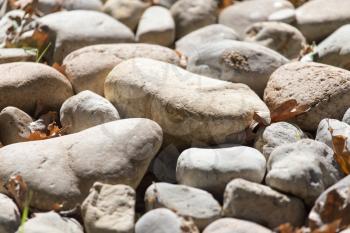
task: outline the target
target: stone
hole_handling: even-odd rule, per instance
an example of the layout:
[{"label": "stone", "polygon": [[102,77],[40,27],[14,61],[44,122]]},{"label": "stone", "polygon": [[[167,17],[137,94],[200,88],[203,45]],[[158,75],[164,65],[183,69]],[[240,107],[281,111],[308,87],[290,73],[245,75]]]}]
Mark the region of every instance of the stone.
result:
[{"label": "stone", "polygon": [[177,162],[176,172],[178,183],[202,189],[207,191],[217,196],[222,196],[226,186],[232,179],[241,178],[254,182],[261,183],[264,178],[266,170],[266,161],[263,155],[258,151],[256,149],[244,146],[236,146],[234,147],[220,148],[216,149],[210,148],[191,148],[182,152]]},{"label": "stone", "polygon": [[153,4],[155,5],[159,5],[167,8],[170,9],[173,4],[179,0],[153,0]]},{"label": "stone", "polygon": [[67,0],[61,1],[43,0],[39,0],[38,3],[38,10],[46,15],[47,14],[53,13],[58,11],[62,9],[69,10],[84,10],[101,11],[102,9],[102,2],[99,0],[91,0],[87,1],[83,0]]},{"label": "stone", "polygon": [[277,11],[273,13],[268,17],[268,21],[274,21],[281,22],[285,23],[290,24],[294,23],[296,19],[296,13],[295,9],[283,9],[278,11]]},{"label": "stone", "polygon": [[336,0],[331,1],[325,0],[312,0],[314,1],[309,1],[301,6],[296,10],[296,24],[299,29],[309,42],[316,41],[316,42],[320,41],[325,38],[337,29],[343,25],[350,23],[350,1]]},{"label": "stone", "polygon": [[127,119],[107,123],[87,129],[78,133],[51,139],[13,144],[0,149],[0,193],[6,192],[2,185],[14,174],[22,175],[23,180],[28,184],[28,189],[33,190],[33,195],[31,206],[40,210],[51,210],[54,203],[63,203],[63,209],[71,209],[84,200],[88,194],[90,189],[95,182],[101,182],[111,184],[124,184],[136,188],[143,177],[151,161],[161,146],[162,140],[162,132],[160,127],[154,122],[147,119]]},{"label": "stone", "polygon": [[218,220],[217,220],[209,225],[203,232],[204,233],[252,233],[250,232],[259,233],[272,233],[272,231],[264,227],[253,222],[243,220],[239,219],[229,218],[223,218]]},{"label": "stone", "polygon": [[186,35],[191,32],[208,25],[216,23],[217,13],[216,13],[218,4],[216,0],[205,0],[207,1],[199,0],[178,0],[171,6],[170,10],[175,21],[176,27],[176,38],[178,39]]},{"label": "stone", "polygon": [[267,174],[265,180],[266,184],[271,187],[282,192],[292,194],[303,199],[308,206],[312,206],[317,197],[330,186],[338,181],[343,175],[338,169],[337,164],[333,156],[333,150],[323,143],[309,139],[304,139],[296,142],[279,146],[271,153],[267,165]]},{"label": "stone", "polygon": [[345,113],[342,119],[342,121],[348,124],[349,126],[350,124],[350,107]]},{"label": "stone", "polygon": [[245,42],[229,40],[220,41],[209,43],[201,46],[196,55],[188,59],[188,64],[187,69],[191,72],[217,79],[238,83],[242,83],[247,85],[261,97],[271,74],[279,67],[288,62],[286,58],[274,51],[261,45]]},{"label": "stone", "polygon": [[21,219],[21,215],[19,210],[15,203],[10,198],[3,194],[0,194],[0,210],[1,208],[0,215],[0,232],[3,233],[12,233],[16,231],[20,225]]},{"label": "stone", "polygon": [[168,209],[164,208],[159,208],[150,211],[144,214],[137,222],[135,226],[135,233],[184,233],[183,229],[187,229],[186,233],[199,233],[198,229],[190,219],[181,217],[172,211]]},{"label": "stone", "polygon": [[299,226],[303,225],[306,212],[303,202],[297,198],[283,194],[274,190],[267,186],[240,179],[233,179],[226,187],[224,197],[223,212],[226,217],[230,217],[247,220],[258,223],[272,229],[277,227],[282,224],[289,223],[293,226]]},{"label": "stone", "polygon": [[165,143],[164,143],[161,149],[154,160],[153,160],[151,165],[150,170],[155,176],[158,180],[162,182],[175,183],[177,182],[176,177],[176,167],[178,158],[180,155],[179,149],[173,144],[169,143],[171,144],[165,145]]},{"label": "stone", "polygon": [[126,185],[109,185],[96,182],[93,186],[88,197],[84,201],[82,205],[82,216],[84,220],[85,229],[87,233],[104,233],[108,232],[121,233],[134,233],[135,204],[135,191],[130,187]]},{"label": "stone", "polygon": [[56,63],[61,63],[65,56],[71,52],[78,49],[90,45],[108,43],[134,42],[134,35],[132,31],[120,22],[109,16],[100,12],[84,10],[76,10],[74,11],[63,11],[47,15],[38,20],[40,24],[48,26],[55,36],[55,41],[52,42],[54,53],[51,63],[58,62]]},{"label": "stone", "polygon": [[226,8],[220,13],[219,18],[219,23],[227,26],[237,31],[239,35],[243,36],[246,28],[257,22],[267,21],[270,15],[281,10],[288,9],[294,9],[293,5],[289,1],[285,0],[265,0],[263,5],[260,0],[251,0],[249,1],[244,1],[233,5]]},{"label": "stone", "polygon": [[264,101],[271,110],[275,109],[287,101],[296,100],[299,106],[304,106],[310,109],[304,113],[298,115],[290,120],[297,124],[302,129],[308,131],[315,131],[320,121],[325,118],[341,119],[349,106],[350,91],[350,72],[339,68],[318,63],[308,62],[291,62],[277,69],[271,76],[267,84],[264,95]]},{"label": "stone", "polygon": [[142,16],[139,23],[136,34],[136,41],[143,43],[156,44],[164,46],[171,46],[175,39],[175,23],[169,10],[163,7],[159,6],[152,6],[145,11]]},{"label": "stone", "polygon": [[118,110],[122,117],[143,117],[155,120],[162,128],[168,140],[178,146],[220,144],[226,141],[242,141],[240,133],[246,129],[251,123],[255,112],[259,111],[265,121],[270,122],[269,112],[264,103],[244,84],[234,84],[197,75],[170,64],[146,58],[136,58],[122,62],[113,69],[108,76],[105,83],[105,96]]},{"label": "stone", "polygon": [[103,11],[121,22],[127,26],[133,31],[135,30],[144,11],[151,5],[150,1],[138,0],[107,0],[103,7]]},{"label": "stone", "polygon": [[196,30],[188,34],[177,41],[176,42],[176,50],[180,52],[189,57],[195,56],[202,45],[210,43],[214,41],[221,41],[226,39],[229,40],[241,40],[240,36],[238,35],[236,31],[226,26],[219,24],[212,24]]},{"label": "stone", "polygon": [[0,48],[0,64],[10,63],[13,62],[30,61],[34,62],[36,59],[36,55],[35,51],[17,48]]},{"label": "stone", "polygon": [[349,175],[344,178],[330,187],[324,192],[319,196],[309,214],[308,218],[308,222],[311,229],[319,228],[324,225],[329,224],[340,219],[340,226],[342,227],[349,226],[350,222],[349,213],[350,215],[350,177]]},{"label": "stone", "polygon": [[145,195],[145,202],[147,211],[158,208],[167,208],[175,211],[178,215],[184,216],[191,217],[195,223],[199,230],[203,230],[206,226],[220,217],[221,207],[218,202],[214,199],[212,195],[205,191],[187,186],[183,185],[177,185],[165,183],[155,183],[147,188]]},{"label": "stone", "polygon": [[[347,141],[346,145],[345,145],[347,149],[350,149],[350,126],[347,124],[343,122],[339,121],[335,119],[323,119],[319,124],[317,131],[315,140],[319,141],[326,144],[327,145],[331,148],[333,148],[332,135],[335,136],[339,135],[347,137]],[[331,135],[330,129],[332,129],[332,133]]]},{"label": "stone", "polygon": [[328,37],[319,44],[316,49],[316,55],[314,61],[346,69],[350,71],[350,61],[349,63],[350,55],[350,24],[348,24],[343,26],[338,29]]},{"label": "stone", "polygon": [[252,25],[246,30],[246,36],[245,40],[249,42],[253,42],[264,46],[276,51],[284,56],[289,59],[294,59],[299,57],[301,51],[306,44],[306,40],[299,30],[294,27],[285,23],[277,22],[260,22]]},{"label": "stone", "polygon": [[5,107],[0,113],[0,140],[3,145],[7,145],[15,143],[27,141],[26,137],[30,136],[31,130],[30,132],[29,124],[33,121],[31,117],[26,113],[19,109],[15,107]]},{"label": "stone", "polygon": [[43,64],[27,62],[13,62],[15,63],[4,64],[0,65],[1,80],[0,81],[0,110],[6,107],[11,106],[16,107],[28,113],[33,113],[39,104],[41,108],[45,110],[58,110],[66,99],[73,95],[73,91],[71,85],[64,75],[63,75],[53,68]]},{"label": "stone", "polygon": [[254,148],[258,149],[265,157],[267,161],[272,151],[279,146],[282,145],[295,142],[308,137],[304,133],[298,126],[291,124],[287,122],[276,122],[266,127],[262,127],[258,130],[254,145]]},{"label": "stone", "polygon": [[154,59],[177,65],[180,65],[180,59],[176,52],[170,49],[158,45],[142,44],[129,44],[122,43],[118,44],[109,44],[88,46],[70,53],[63,61],[63,66],[65,69],[65,73],[72,84],[75,92],[78,93],[85,90],[90,90],[102,96],[104,95],[104,87],[105,79],[111,70],[122,61],[136,57],[145,57]]},{"label": "stone", "polygon": [[28,233],[49,233],[47,232],[54,233],[84,233],[83,227],[79,223],[79,222],[72,218],[61,217],[60,215],[54,212],[48,212],[46,213],[36,213],[34,218],[32,218],[25,222],[22,228],[15,232],[19,233],[23,232]]},{"label": "stone", "polygon": [[109,101],[102,97],[92,92],[87,90],[80,93],[67,99],[63,104],[60,110],[60,121],[66,133],[76,133],[88,128],[112,121],[121,119],[117,110]]}]

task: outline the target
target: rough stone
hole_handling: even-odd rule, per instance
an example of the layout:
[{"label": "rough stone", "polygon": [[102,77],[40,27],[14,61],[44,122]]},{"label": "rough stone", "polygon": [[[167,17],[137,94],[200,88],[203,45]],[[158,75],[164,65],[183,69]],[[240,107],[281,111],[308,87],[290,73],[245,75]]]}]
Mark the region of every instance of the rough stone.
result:
[{"label": "rough stone", "polygon": [[42,25],[46,25],[55,35],[55,41],[51,43],[55,46],[52,48],[54,51],[53,58],[50,62],[55,63],[53,62],[61,63],[65,56],[71,52],[78,49],[90,45],[108,43],[134,42],[134,35],[132,31],[120,22],[109,16],[100,12],[83,10],[76,10],[74,11],[63,11],[47,15],[39,19],[38,22]]},{"label": "rough stone", "polygon": [[271,74],[279,67],[288,62],[288,59],[287,59],[278,53],[266,47],[253,43],[229,40],[224,40],[222,41],[208,43],[201,46],[196,55],[189,58],[187,69],[191,72],[217,79],[238,83],[242,83],[247,85],[261,97]]},{"label": "rough stone", "polygon": [[334,0],[330,1],[326,0],[312,0],[314,1],[309,1],[301,6],[296,11],[297,26],[309,42],[315,41],[317,42],[323,39],[329,35],[337,29],[343,25],[350,23],[350,2],[342,0]]},{"label": "rough stone", "polygon": [[246,85],[236,84],[208,78],[191,73],[176,66],[155,60],[142,58],[136,58],[122,62],[112,70],[106,80],[105,87],[105,97],[115,105],[122,117],[143,117],[155,120],[162,128],[169,141],[180,146],[202,144],[200,145],[219,144],[228,141],[235,142],[245,140],[240,134],[251,124],[255,112],[259,111],[265,121],[270,122],[270,115],[264,103]]},{"label": "rough stone", "polygon": [[246,30],[246,36],[245,40],[249,42],[254,42],[274,50],[278,52],[284,56],[290,59],[294,59],[299,57],[301,51],[306,44],[306,40],[299,30],[290,25],[284,23],[278,22],[260,22],[252,25]]},{"label": "rough stone", "polygon": [[119,44],[109,44],[88,46],[70,53],[63,61],[63,67],[65,67],[65,73],[71,82],[75,92],[77,93],[86,90],[92,91],[102,96],[104,95],[104,87],[105,79],[110,71],[123,60],[127,60],[136,57],[144,57],[162,61],[180,66],[180,59],[176,52],[170,49],[158,45],[142,44],[127,44],[121,43]]},{"label": "rough stone", "polygon": [[255,141],[254,147],[262,153],[268,161],[268,159],[272,151],[279,146],[284,144],[293,143],[307,137],[299,127],[295,125],[285,122],[277,122],[265,127],[263,127],[258,130],[257,135]]},{"label": "rough stone", "polygon": [[177,185],[165,183],[153,183],[147,190],[145,195],[146,209],[150,210],[164,207],[173,210],[180,215],[190,217],[192,218],[199,229],[202,230],[209,224],[220,217],[221,208],[218,202],[214,199],[212,195],[205,191],[187,186],[181,185]]},{"label": "rough stone", "polygon": [[145,11],[142,16],[139,23],[136,34],[136,41],[143,43],[156,44],[164,46],[171,46],[175,39],[175,23],[169,10],[163,7],[159,6],[152,6]]},{"label": "rough stone", "polygon": [[20,142],[25,142],[30,134],[30,130],[29,125],[33,121],[31,117],[20,109],[13,107],[5,107],[0,113],[0,140],[3,145],[7,145]]},{"label": "rough stone", "polygon": [[60,120],[62,127],[66,129],[65,132],[70,133],[75,133],[91,127],[112,121],[119,120],[120,118],[118,111],[115,108],[109,101],[102,97],[90,91],[83,91],[78,94],[67,99],[63,104],[60,111]]},{"label": "rough stone", "polygon": [[85,229],[87,233],[134,233],[135,203],[135,191],[130,187],[126,185],[111,185],[99,183],[95,183],[91,189],[88,197],[84,201],[82,205],[82,214],[84,221]]},{"label": "rough stone", "polygon": [[253,222],[238,219],[230,218],[224,218],[217,220],[209,225],[203,232],[204,233],[252,233],[250,232],[259,233],[272,233],[272,231],[264,227]]},{"label": "rough stone", "polygon": [[66,99],[73,95],[72,87],[67,78],[53,68],[43,64],[27,62],[13,62],[15,63],[4,64],[0,65],[0,72],[1,76],[0,85],[0,110],[6,107],[11,106],[16,107],[28,113],[33,113],[38,106],[45,110],[58,110]]},{"label": "rough stone", "polygon": [[209,149],[192,148],[188,149],[181,153],[177,163],[176,171],[178,183],[202,189],[212,193],[217,196],[222,196],[226,186],[232,179],[241,178],[254,182],[261,183],[265,175],[266,169],[266,161],[264,157],[260,152],[253,148],[242,146],[235,146],[237,147],[217,148],[219,149],[207,148]]},{"label": "rough stone", "polygon": [[277,69],[271,76],[267,84],[264,95],[264,101],[271,110],[275,109],[287,101],[296,100],[298,105],[310,107],[309,111],[301,114],[292,119],[301,129],[309,131],[315,131],[319,123],[323,118],[341,119],[349,106],[350,91],[350,72],[339,68],[318,63],[308,62],[291,62]]},{"label": "rough stone", "polygon": [[31,206],[42,210],[51,210],[54,203],[63,203],[63,209],[70,209],[81,203],[88,194],[90,189],[95,182],[101,182],[111,184],[125,184],[135,188],[139,185],[151,161],[161,146],[162,140],[162,132],[160,127],[154,122],[147,119],[127,119],[107,123],[87,129],[78,133],[51,139],[40,141],[18,143],[0,148],[0,192],[7,193],[3,186],[13,174],[20,175],[27,184],[29,189],[33,191],[33,197],[31,201]]},{"label": "rough stone", "polygon": [[0,210],[1,208],[0,215],[0,232],[3,233],[12,233],[16,231],[20,225],[21,220],[20,210],[19,212],[18,208],[14,202],[8,197],[6,195],[0,194]]},{"label": "rough stone", "polygon": [[260,0],[249,0],[251,1],[236,2],[238,3],[226,8],[220,13],[219,18],[219,23],[227,26],[232,28],[237,31],[243,37],[245,29],[254,23],[259,22],[267,21],[270,15],[281,10],[288,9],[294,9],[293,5],[289,1],[283,0],[264,0],[263,5]]},{"label": "rough stone", "polygon": [[36,58],[36,54],[34,51],[17,48],[3,48],[5,49],[0,49],[0,64],[15,62],[28,61],[32,61],[34,62]]},{"label": "rough stone", "polygon": [[199,0],[178,0],[171,6],[170,10],[175,21],[176,27],[176,38],[180,38],[191,32],[208,25],[216,23],[217,0],[205,0],[207,1]]},{"label": "rough stone", "polygon": [[267,186],[251,182],[241,179],[235,179],[226,186],[224,197],[223,211],[225,216],[248,220],[254,222],[264,225],[272,229],[288,222],[294,226],[299,226],[303,225],[306,212],[303,202],[300,199],[283,194],[276,191]]},{"label": "rough stone", "polygon": [[276,148],[271,154],[268,161],[267,168],[268,172],[265,179],[266,185],[283,192],[292,194],[303,199],[308,206],[312,205],[319,195],[330,186],[338,181],[342,176],[341,172],[338,169],[337,164],[333,156],[333,150],[323,143],[309,139],[304,139],[297,142],[283,145]]},{"label": "rough stone", "polygon": [[137,222],[135,226],[135,233],[183,233],[185,228],[187,230],[186,233],[199,233],[198,229],[190,219],[181,217],[172,211],[168,209],[164,208],[159,208],[150,211],[143,215]]},{"label": "rough stone", "polygon": [[107,0],[103,7],[103,11],[121,22],[127,26],[133,31],[135,30],[144,11],[151,5],[150,1],[138,0]]},{"label": "rough stone", "polygon": [[47,232],[54,233],[83,233],[84,231],[82,226],[75,219],[62,217],[58,214],[54,212],[49,212],[47,213],[36,213],[34,218],[32,218],[26,221],[22,228],[15,232],[20,233],[22,232],[29,233],[49,233]]},{"label": "rough stone", "polygon": [[226,39],[229,40],[241,40],[240,36],[232,29],[226,26],[219,24],[212,24],[199,29],[192,32],[183,37],[176,42],[176,50],[184,54],[189,57],[195,56],[199,51],[200,47],[206,44],[210,43],[214,41],[221,41]]},{"label": "rough stone", "polygon": [[317,53],[314,60],[318,62],[350,70],[350,61],[349,63],[350,57],[350,25],[344,25],[338,29],[328,37],[319,44],[318,45],[316,51]]}]

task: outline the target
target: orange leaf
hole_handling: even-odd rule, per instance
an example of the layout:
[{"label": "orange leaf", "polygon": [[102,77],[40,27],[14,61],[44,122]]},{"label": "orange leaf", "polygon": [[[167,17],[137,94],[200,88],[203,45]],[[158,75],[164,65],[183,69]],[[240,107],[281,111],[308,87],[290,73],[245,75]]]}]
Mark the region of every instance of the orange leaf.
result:
[{"label": "orange leaf", "polygon": [[49,34],[48,30],[50,30],[44,26],[40,27],[37,27],[34,31],[32,35],[32,39],[35,41],[38,48],[42,48],[48,43],[49,39]]},{"label": "orange leaf", "polygon": [[295,117],[310,110],[310,107],[307,105],[299,105],[295,99],[291,99],[284,102],[278,107],[271,111],[271,120],[272,122],[285,121]]},{"label": "orange leaf", "polygon": [[58,212],[62,210],[63,206],[63,204],[55,203],[52,205],[52,210],[56,212]]},{"label": "orange leaf", "polygon": [[65,75],[66,75],[65,72],[65,66],[63,65],[57,64],[59,63],[55,63],[51,66],[62,74]]},{"label": "orange leaf", "polygon": [[332,140],[334,155],[334,157],[339,166],[341,170],[344,174],[349,175],[350,173],[350,152],[347,148],[346,143],[347,145],[347,137],[346,137],[342,135],[333,135],[333,129],[329,127],[329,130],[332,136]]},{"label": "orange leaf", "polygon": [[219,5],[219,9],[223,9],[233,4],[234,4],[234,0],[221,0]]},{"label": "orange leaf", "polygon": [[39,131],[33,131],[35,132],[31,132],[27,138],[27,139],[31,141],[42,140],[46,139],[49,137],[46,134]]}]

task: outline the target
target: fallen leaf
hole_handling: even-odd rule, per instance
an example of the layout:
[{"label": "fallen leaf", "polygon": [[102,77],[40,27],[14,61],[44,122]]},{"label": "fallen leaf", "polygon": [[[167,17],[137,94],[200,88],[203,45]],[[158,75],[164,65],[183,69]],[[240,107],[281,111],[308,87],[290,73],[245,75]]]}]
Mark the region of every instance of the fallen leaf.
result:
[{"label": "fallen leaf", "polygon": [[32,38],[35,43],[37,48],[41,48],[41,49],[47,45],[49,40],[49,30],[47,26],[38,26],[40,27],[36,27],[32,35]]},{"label": "fallen leaf", "polygon": [[334,157],[339,166],[341,170],[345,175],[349,175],[350,173],[350,152],[347,148],[347,137],[346,137],[342,135],[334,135],[333,132],[334,131],[329,125],[329,130],[331,134],[332,138],[332,142],[334,154]]},{"label": "fallen leaf", "polygon": [[59,63],[55,63],[51,66],[62,74],[65,75],[66,75],[65,72],[65,66],[63,65],[57,64]]},{"label": "fallen leaf", "polygon": [[52,210],[56,212],[58,212],[62,210],[63,206],[63,204],[56,203],[52,205]]},{"label": "fallen leaf", "polygon": [[39,140],[43,140],[51,138],[56,137],[62,136],[64,132],[66,129],[65,128],[61,128],[57,125],[56,120],[58,119],[58,115],[57,112],[51,111],[50,111],[45,114],[41,115],[39,119],[29,124],[28,128],[30,129],[30,133],[25,138],[31,141]]},{"label": "fallen leaf", "polygon": [[27,199],[28,189],[27,185],[23,179],[20,175],[16,175],[11,177],[10,178],[5,185],[4,185],[9,195],[9,196],[13,198],[20,209],[24,209],[23,208]]},{"label": "fallen leaf", "polygon": [[235,0],[221,0],[219,4],[219,9],[221,10],[234,4]]},{"label": "fallen leaf", "polygon": [[310,109],[311,108],[307,105],[299,105],[295,99],[291,99],[284,102],[279,106],[273,110],[271,112],[271,120],[272,122],[285,121],[295,117],[299,115],[309,111]]},{"label": "fallen leaf", "polygon": [[334,233],[347,228],[350,227],[350,188],[345,186],[341,187],[338,187],[328,192],[326,196],[323,201],[318,202],[311,212],[309,216],[309,225],[313,232],[314,233]]},{"label": "fallen leaf", "polygon": [[329,224],[327,224],[313,231],[312,233],[337,233],[338,231],[339,226],[340,224],[340,220],[335,220],[335,221]]}]

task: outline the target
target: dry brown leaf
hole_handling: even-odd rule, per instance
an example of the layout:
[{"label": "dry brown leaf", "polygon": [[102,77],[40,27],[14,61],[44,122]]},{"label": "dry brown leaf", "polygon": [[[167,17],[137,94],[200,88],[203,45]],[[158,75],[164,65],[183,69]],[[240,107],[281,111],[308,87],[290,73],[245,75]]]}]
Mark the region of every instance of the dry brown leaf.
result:
[{"label": "dry brown leaf", "polygon": [[30,141],[42,140],[47,139],[47,135],[46,134],[39,131],[33,131],[35,132],[31,132],[29,135],[28,137],[27,135],[27,139]]},{"label": "dry brown leaf", "polygon": [[62,210],[63,206],[63,204],[56,203],[52,205],[52,210],[56,212],[60,212]]},{"label": "dry brown leaf", "polygon": [[[338,232],[346,228],[350,227],[350,206],[349,202],[350,194],[350,188],[345,186],[343,187],[338,187],[328,192],[326,196],[323,201],[318,203],[313,209],[310,215],[313,218],[309,218],[309,225],[312,230],[314,230],[313,233],[329,233]],[[319,225],[322,224],[322,226]]]},{"label": "dry brown leaf", "polygon": [[311,232],[314,233],[335,233],[339,232],[338,229],[340,222],[340,220],[337,220],[329,224],[327,224]]},{"label": "dry brown leaf", "polygon": [[34,31],[32,35],[32,39],[35,41],[36,45],[37,48],[41,48],[45,47],[48,43],[49,39],[49,29],[47,27],[43,26],[39,27],[37,27]]},{"label": "dry brown leaf", "polygon": [[56,121],[58,117],[58,116],[57,112],[51,111],[50,111],[45,114],[41,115],[39,119],[36,121],[31,123],[28,127],[31,131],[29,135],[26,136],[27,139],[31,141],[39,140],[43,140],[51,138],[56,137],[62,136],[65,130],[65,128],[61,128],[57,125]]},{"label": "dry brown leaf", "polygon": [[28,189],[27,185],[23,179],[20,175],[16,175],[11,177],[10,178],[5,185],[5,187],[9,195],[9,196],[13,198],[20,209],[24,209],[23,208],[27,199]]},{"label": "dry brown leaf", "polygon": [[310,107],[306,105],[299,105],[295,99],[291,99],[291,100],[286,101],[283,103],[278,107],[271,111],[271,120],[272,122],[285,121],[295,117],[310,110]]},{"label": "dry brown leaf", "polygon": [[300,6],[307,2],[309,0],[289,0],[295,7],[299,7]]},{"label": "dry brown leaf", "polygon": [[235,0],[221,0],[219,4],[219,9],[221,10],[234,4]]},{"label": "dry brown leaf", "polygon": [[57,64],[59,63],[55,63],[51,66],[62,74],[65,75],[66,75],[65,72],[65,66],[63,65]]},{"label": "dry brown leaf", "polygon": [[349,175],[350,173],[350,152],[347,148],[347,137],[346,137],[342,135],[334,135],[333,133],[333,129],[329,126],[329,130],[331,134],[332,138],[333,149],[334,153],[334,157],[340,168],[344,174]]}]

